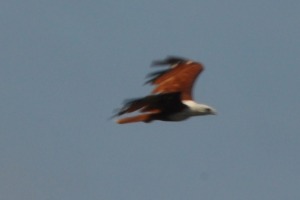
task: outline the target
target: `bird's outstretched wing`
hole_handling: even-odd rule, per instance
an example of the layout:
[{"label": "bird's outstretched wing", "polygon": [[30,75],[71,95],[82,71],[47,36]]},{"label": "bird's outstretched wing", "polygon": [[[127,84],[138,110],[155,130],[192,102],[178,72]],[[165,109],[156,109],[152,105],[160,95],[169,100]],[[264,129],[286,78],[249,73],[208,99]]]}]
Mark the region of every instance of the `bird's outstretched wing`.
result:
[{"label": "bird's outstretched wing", "polygon": [[124,115],[122,114],[138,111],[142,112],[159,113],[173,112],[177,112],[184,108],[185,106],[181,101],[180,93],[178,92],[174,92],[172,93],[156,94],[147,96],[142,98],[132,99],[125,101],[123,108],[117,113],[117,116]]},{"label": "bird's outstretched wing", "polygon": [[125,103],[123,107],[115,116],[120,116],[126,113],[130,113],[132,112],[139,111],[144,114],[142,114],[135,116],[131,117],[127,117],[117,120],[117,123],[122,124],[127,123],[138,122],[142,121],[145,122],[149,122],[155,119],[157,115],[167,115],[179,112],[187,107],[181,101],[181,94],[177,92],[175,93],[168,93],[153,95],[151,95],[141,98],[129,100]]},{"label": "bird's outstretched wing", "polygon": [[153,66],[158,66],[169,65],[168,69],[155,72],[149,74],[148,76],[149,80],[146,82],[156,86],[152,92],[152,94],[156,94],[167,93],[177,92],[181,93],[181,100],[192,100],[192,91],[193,85],[199,74],[204,70],[204,66],[200,63],[188,60],[183,58],[177,57],[168,57],[164,60],[158,61],[153,62]]}]

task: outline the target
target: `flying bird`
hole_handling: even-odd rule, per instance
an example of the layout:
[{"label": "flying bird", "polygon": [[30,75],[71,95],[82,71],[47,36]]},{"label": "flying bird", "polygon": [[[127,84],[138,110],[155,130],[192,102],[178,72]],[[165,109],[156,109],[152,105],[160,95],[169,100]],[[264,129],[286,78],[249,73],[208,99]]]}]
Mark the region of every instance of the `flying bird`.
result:
[{"label": "flying bird", "polygon": [[115,116],[119,116],[134,112],[140,112],[140,114],[136,116],[131,116],[119,119],[116,122],[120,124],[139,122],[151,122],[155,120],[168,121],[181,121],[193,116],[216,114],[215,109],[207,105],[197,103],[193,100],[193,96],[192,92],[194,84],[197,78],[205,68],[201,63],[178,57],[167,57],[166,59],[153,62],[152,66],[162,67],[167,66],[169,68],[148,74],[149,79],[146,83],[155,86],[150,95],[140,98],[133,99],[125,101],[124,105]]}]

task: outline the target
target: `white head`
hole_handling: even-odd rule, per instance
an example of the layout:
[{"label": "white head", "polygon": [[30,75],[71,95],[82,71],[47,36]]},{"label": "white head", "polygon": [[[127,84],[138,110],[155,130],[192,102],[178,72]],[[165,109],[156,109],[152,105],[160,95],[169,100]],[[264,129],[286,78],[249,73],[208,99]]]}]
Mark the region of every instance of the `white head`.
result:
[{"label": "white head", "polygon": [[199,104],[193,101],[183,101],[184,104],[188,106],[190,110],[192,115],[215,115],[217,114],[215,109],[207,105],[201,104]]}]

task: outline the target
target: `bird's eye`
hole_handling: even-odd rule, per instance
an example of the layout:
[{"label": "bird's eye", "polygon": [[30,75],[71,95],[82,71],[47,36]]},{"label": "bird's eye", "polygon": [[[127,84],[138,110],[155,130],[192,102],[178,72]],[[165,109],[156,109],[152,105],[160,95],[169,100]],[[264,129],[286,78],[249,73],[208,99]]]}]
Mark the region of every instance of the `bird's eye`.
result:
[{"label": "bird's eye", "polygon": [[206,113],[207,112],[211,112],[211,109],[209,108],[205,108]]}]

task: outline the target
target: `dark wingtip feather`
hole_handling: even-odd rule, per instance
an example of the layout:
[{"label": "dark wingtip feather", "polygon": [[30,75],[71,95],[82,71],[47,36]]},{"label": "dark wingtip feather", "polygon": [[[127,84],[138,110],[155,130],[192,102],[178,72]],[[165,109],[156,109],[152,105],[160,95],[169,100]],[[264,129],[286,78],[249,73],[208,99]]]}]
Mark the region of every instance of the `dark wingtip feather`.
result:
[{"label": "dark wingtip feather", "polygon": [[126,99],[123,101],[123,105],[122,108],[118,109],[115,110],[115,115],[113,116],[119,116],[124,114],[128,112],[128,110],[132,104],[140,103],[144,101],[145,99],[145,97],[141,97],[143,98],[134,98]]},{"label": "dark wingtip feather", "polygon": [[181,57],[173,56],[168,56],[166,59],[162,60],[153,61],[152,66],[170,65],[174,65],[180,63],[185,62],[188,60],[186,59]]},{"label": "dark wingtip feather", "polygon": [[[172,65],[174,65],[185,62],[188,60],[186,59],[181,57],[173,56],[168,56],[166,59],[162,60],[153,61],[152,66]],[[155,82],[158,78],[169,71],[171,69],[165,69],[167,70],[156,71],[148,74],[146,77],[150,79],[148,80],[143,84],[147,84]]]},{"label": "dark wingtip feather", "polygon": [[127,110],[131,103],[137,99],[127,99],[123,101],[123,106],[120,108],[114,109],[113,112],[114,113],[113,116],[110,117],[110,119],[117,117],[126,113]]},{"label": "dark wingtip feather", "polygon": [[168,72],[174,67],[179,64],[182,64],[188,62],[189,60],[185,58],[176,56],[168,56],[166,59],[162,60],[153,61],[152,66],[158,66],[169,65],[172,67],[165,70],[157,71],[150,73],[147,76],[147,78],[150,78],[144,84],[154,83],[157,79],[163,75]]}]

